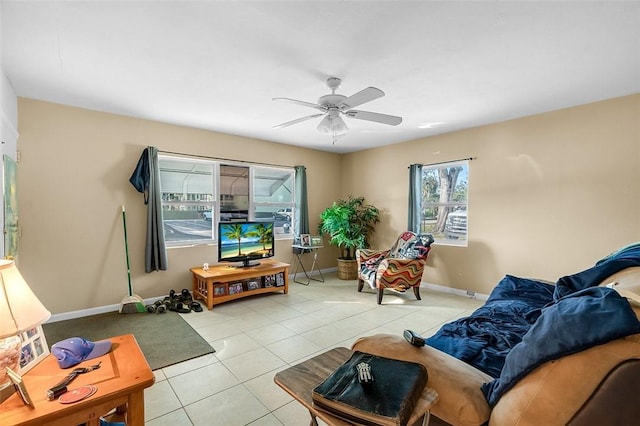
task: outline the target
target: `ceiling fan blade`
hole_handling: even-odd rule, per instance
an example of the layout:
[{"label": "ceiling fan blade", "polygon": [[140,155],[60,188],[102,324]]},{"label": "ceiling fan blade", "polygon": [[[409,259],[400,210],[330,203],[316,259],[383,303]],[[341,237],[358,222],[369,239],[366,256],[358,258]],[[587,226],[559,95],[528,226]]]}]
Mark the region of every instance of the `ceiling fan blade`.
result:
[{"label": "ceiling fan blade", "polygon": [[319,117],[324,115],[324,113],[322,114],[316,114],[300,118],[287,122],[274,126],[272,128],[277,129],[286,127],[302,122],[315,118]]},{"label": "ceiling fan blade", "polygon": [[367,111],[353,110],[345,111],[345,115],[353,118],[370,121],[394,126],[399,124],[403,121],[401,117],[384,114],[376,113]]},{"label": "ceiling fan blade", "polygon": [[292,103],[303,106],[309,107],[323,111],[326,111],[326,108],[318,104],[303,101],[287,98],[272,98],[273,101],[284,102]]},{"label": "ceiling fan blade", "polygon": [[340,103],[339,107],[343,110],[353,108],[360,105],[374,100],[384,96],[386,94],[381,90],[374,87],[367,87],[359,92],[345,99]]}]

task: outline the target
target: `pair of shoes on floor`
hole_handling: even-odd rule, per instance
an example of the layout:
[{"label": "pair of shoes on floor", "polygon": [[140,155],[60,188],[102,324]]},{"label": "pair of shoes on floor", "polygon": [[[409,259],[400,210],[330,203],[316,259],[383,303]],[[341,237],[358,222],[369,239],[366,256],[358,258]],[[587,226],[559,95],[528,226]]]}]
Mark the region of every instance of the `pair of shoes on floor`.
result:
[{"label": "pair of shoes on floor", "polygon": [[166,298],[161,300],[156,300],[153,304],[147,305],[146,304],[145,308],[148,313],[165,313],[169,308],[169,307],[165,301]]},{"label": "pair of shoes on floor", "polygon": [[201,312],[203,311],[202,307],[199,302],[195,301],[191,301],[190,303],[182,302],[178,302],[176,307],[176,311],[179,313],[190,313],[192,310],[196,312]]},{"label": "pair of shoes on floor", "polygon": [[202,307],[198,302],[194,301],[192,296],[188,289],[182,289],[180,294],[177,294],[173,288],[170,292],[169,296],[164,299],[169,299],[169,305],[168,310],[175,311],[181,313],[190,313],[192,310],[198,312],[202,312]]}]

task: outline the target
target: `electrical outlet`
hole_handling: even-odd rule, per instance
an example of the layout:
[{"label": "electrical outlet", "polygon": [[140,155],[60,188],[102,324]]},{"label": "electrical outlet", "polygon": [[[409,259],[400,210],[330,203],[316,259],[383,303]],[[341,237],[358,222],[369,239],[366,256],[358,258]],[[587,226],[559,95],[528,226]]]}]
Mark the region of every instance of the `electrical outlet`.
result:
[{"label": "electrical outlet", "polygon": [[466,293],[468,296],[473,297],[475,296],[475,292],[470,290],[467,290]]}]

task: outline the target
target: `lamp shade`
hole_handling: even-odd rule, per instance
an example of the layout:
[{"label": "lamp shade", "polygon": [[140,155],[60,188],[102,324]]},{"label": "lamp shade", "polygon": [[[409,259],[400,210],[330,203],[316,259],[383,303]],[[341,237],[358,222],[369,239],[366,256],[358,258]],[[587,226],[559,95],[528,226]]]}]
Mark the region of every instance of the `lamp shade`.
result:
[{"label": "lamp shade", "polygon": [[12,260],[0,260],[0,338],[11,336],[30,329],[44,322],[50,318],[51,314],[42,304],[35,295],[27,284]]}]

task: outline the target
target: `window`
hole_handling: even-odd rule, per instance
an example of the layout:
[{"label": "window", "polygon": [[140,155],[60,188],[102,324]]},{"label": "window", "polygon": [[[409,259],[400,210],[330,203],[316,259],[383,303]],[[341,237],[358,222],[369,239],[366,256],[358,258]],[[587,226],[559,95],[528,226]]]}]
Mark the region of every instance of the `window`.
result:
[{"label": "window", "polygon": [[249,219],[249,174],[250,168],[246,166],[238,166],[224,164],[220,166],[220,174],[219,178],[220,186],[220,195],[219,199],[220,205],[220,221],[236,221],[240,220],[245,221]]},{"label": "window", "polygon": [[295,173],[293,169],[266,167],[259,167],[257,166],[252,168],[253,175],[252,180],[253,185],[252,194],[253,213],[256,220],[263,218],[267,220],[274,220],[274,227],[276,239],[278,235],[292,235],[293,215],[295,210],[294,197],[294,191]]},{"label": "window", "polygon": [[438,243],[467,246],[468,178],[468,161],[441,164],[434,166],[423,166],[422,170],[421,191],[421,232],[432,233]]},{"label": "window", "polygon": [[168,247],[201,244],[213,244],[216,240],[217,225],[219,221],[250,220],[274,221],[276,238],[292,238],[293,213],[295,209],[293,189],[295,173],[294,168],[258,166],[239,163],[235,164],[223,163],[213,160],[166,156],[160,155],[159,160],[165,242]]},{"label": "window", "polygon": [[160,184],[162,196],[163,224],[166,245],[171,246],[213,242],[215,236],[214,231],[216,205],[214,188],[216,187],[216,179],[215,164],[206,161],[159,156],[159,164]]}]

